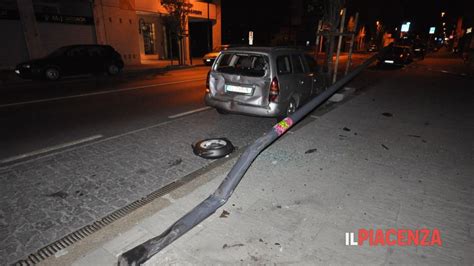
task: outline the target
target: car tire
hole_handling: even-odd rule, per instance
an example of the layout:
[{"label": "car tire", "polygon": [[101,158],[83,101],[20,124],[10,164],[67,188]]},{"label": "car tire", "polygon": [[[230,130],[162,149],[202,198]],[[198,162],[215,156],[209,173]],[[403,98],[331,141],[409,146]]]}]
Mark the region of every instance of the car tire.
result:
[{"label": "car tire", "polygon": [[291,98],[285,109],[285,110],[282,114],[277,117],[278,122],[282,120],[292,114],[297,110],[297,106],[296,101],[292,98]]},{"label": "car tire", "polygon": [[59,69],[55,67],[47,67],[44,72],[44,78],[50,81],[55,81],[59,79],[61,77]]},{"label": "car tire", "polygon": [[108,75],[113,76],[117,75],[121,72],[121,68],[117,65],[112,63],[108,65],[106,70]]},{"label": "car tire", "polygon": [[192,146],[194,154],[203,158],[208,159],[216,159],[224,157],[234,151],[235,148],[229,140],[225,138],[212,138],[210,139],[206,139],[199,141]]},{"label": "car tire", "polygon": [[229,113],[229,112],[225,110],[218,108],[216,108],[216,110],[219,114],[224,115],[230,114]]}]

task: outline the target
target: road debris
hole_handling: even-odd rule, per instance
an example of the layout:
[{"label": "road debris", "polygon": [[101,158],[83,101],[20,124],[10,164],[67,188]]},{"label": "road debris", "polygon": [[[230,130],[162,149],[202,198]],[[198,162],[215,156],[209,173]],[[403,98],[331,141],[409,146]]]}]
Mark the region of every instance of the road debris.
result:
[{"label": "road debris", "polygon": [[68,193],[61,191],[56,192],[51,194],[49,194],[45,196],[52,197],[57,197],[62,199],[66,199],[64,198],[68,197]]},{"label": "road debris", "polygon": [[219,217],[220,218],[227,218],[230,214],[228,211],[224,210],[223,211]]},{"label": "road debris", "polygon": [[239,243],[237,244],[232,245],[224,244],[222,248],[224,249],[236,247],[241,247],[245,245],[241,243]]}]

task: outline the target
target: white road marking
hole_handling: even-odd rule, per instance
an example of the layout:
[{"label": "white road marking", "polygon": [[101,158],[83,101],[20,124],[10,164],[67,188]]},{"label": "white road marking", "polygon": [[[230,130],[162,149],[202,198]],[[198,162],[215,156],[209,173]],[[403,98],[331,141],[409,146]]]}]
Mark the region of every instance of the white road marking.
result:
[{"label": "white road marking", "polygon": [[51,98],[45,99],[36,100],[21,102],[5,104],[0,105],[0,108],[5,107],[9,107],[14,106],[31,104],[38,103],[68,99],[78,98],[83,97],[98,95],[128,91],[142,89],[146,88],[163,86],[176,84],[189,82],[205,80],[203,77],[198,79],[194,79],[163,83],[146,85],[126,88],[110,90],[101,91],[97,92],[81,94],[68,96]]},{"label": "white road marking", "polygon": [[205,107],[204,107],[189,111],[173,115],[168,117],[170,119],[178,118],[181,117],[195,113],[211,109],[211,107],[207,106]]},{"label": "white road marking", "polygon": [[70,142],[58,145],[53,146],[38,150],[28,153],[22,154],[4,159],[0,161],[0,164],[2,164],[16,161],[22,159],[49,152],[60,149],[65,148],[79,144],[92,141],[103,137],[103,135],[95,135],[90,137]]}]

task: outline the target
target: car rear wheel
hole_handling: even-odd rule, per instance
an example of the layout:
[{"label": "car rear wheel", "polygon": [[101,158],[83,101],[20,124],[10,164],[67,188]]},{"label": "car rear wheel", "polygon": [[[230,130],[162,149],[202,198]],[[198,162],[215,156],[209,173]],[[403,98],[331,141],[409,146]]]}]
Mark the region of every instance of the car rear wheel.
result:
[{"label": "car rear wheel", "polygon": [[292,114],[297,110],[297,106],[296,101],[292,98],[289,102],[287,106],[285,111],[281,115],[277,117],[277,120],[280,121]]},{"label": "car rear wheel", "polygon": [[58,69],[54,67],[48,67],[45,71],[45,77],[47,80],[54,81],[58,80],[60,77],[60,73]]},{"label": "car rear wheel", "polygon": [[107,66],[107,73],[112,76],[114,76],[120,73],[120,68],[115,64],[111,64]]},{"label": "car rear wheel", "polygon": [[229,112],[225,110],[218,108],[216,108],[216,111],[220,114],[224,115],[229,114]]}]

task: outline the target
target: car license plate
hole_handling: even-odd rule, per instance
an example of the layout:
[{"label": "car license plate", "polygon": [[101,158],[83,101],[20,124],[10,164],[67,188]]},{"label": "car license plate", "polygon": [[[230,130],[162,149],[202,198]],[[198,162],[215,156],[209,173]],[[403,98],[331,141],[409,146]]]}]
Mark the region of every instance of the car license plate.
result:
[{"label": "car license plate", "polygon": [[392,60],[385,60],[384,62],[387,63],[392,64],[395,62]]},{"label": "car license plate", "polygon": [[252,90],[252,88],[250,87],[246,87],[230,85],[225,85],[225,91],[227,92],[231,92],[247,94],[251,94]]}]

